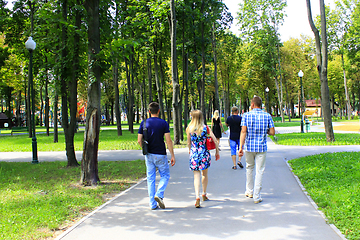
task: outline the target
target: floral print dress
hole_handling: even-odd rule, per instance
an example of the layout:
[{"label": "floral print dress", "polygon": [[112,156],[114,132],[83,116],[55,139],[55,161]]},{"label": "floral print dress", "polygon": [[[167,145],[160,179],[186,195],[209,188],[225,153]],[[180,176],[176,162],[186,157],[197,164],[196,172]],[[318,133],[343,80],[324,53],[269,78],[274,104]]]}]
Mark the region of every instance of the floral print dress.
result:
[{"label": "floral print dress", "polygon": [[210,167],[211,160],[211,156],[210,153],[206,147],[207,127],[205,124],[203,130],[199,136],[195,133],[191,134],[191,144],[190,159],[189,164],[190,170],[195,171],[204,170]]}]

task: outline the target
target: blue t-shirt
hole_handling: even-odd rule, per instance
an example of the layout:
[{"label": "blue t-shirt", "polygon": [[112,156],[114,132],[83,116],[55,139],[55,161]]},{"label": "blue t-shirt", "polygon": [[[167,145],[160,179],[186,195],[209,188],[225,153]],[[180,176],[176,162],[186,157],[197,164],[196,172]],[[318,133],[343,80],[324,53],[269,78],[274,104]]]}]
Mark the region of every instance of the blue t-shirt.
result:
[{"label": "blue t-shirt", "polygon": [[[166,155],[166,149],[164,139],[164,134],[170,132],[169,128],[169,124],[164,120],[156,117],[151,117],[147,119],[146,120],[147,134],[148,148],[148,152],[153,154]],[[142,121],[139,128],[138,134],[143,134],[143,121]]]},{"label": "blue t-shirt", "polygon": [[241,116],[237,115],[232,115],[227,118],[226,122],[230,128],[230,140],[232,140],[236,141],[240,139],[241,125]]}]

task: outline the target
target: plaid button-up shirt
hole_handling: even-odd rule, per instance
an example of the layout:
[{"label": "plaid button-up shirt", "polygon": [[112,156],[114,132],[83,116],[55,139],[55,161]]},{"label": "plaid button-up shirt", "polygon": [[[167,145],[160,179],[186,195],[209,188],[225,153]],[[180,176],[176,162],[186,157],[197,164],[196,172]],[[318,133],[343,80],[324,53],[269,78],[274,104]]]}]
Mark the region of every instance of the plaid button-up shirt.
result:
[{"label": "plaid button-up shirt", "polygon": [[274,123],[272,119],[271,115],[263,111],[259,108],[254,108],[253,110],[244,114],[242,119],[241,126],[247,126],[247,132],[245,142],[245,151],[252,152],[267,152],[267,133],[269,129],[274,127]]}]

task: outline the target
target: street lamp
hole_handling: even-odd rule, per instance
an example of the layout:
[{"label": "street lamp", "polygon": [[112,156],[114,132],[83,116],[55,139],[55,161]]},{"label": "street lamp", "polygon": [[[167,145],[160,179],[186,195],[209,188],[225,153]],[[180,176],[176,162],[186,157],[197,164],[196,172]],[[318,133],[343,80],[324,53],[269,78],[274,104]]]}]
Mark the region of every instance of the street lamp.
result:
[{"label": "street lamp", "polygon": [[29,65],[29,75],[28,73],[31,94],[31,98],[32,108],[31,112],[32,140],[32,148],[33,158],[32,163],[35,164],[40,163],[38,162],[37,149],[37,144],[35,128],[35,99],[34,101],[35,95],[33,85],[33,81],[32,70],[33,66],[32,59],[33,51],[35,50],[36,46],[35,40],[34,42],[32,38],[33,37],[29,37],[25,44],[26,49],[28,50],[30,54]]},{"label": "street lamp", "polygon": [[[304,125],[302,115],[303,117],[303,111],[302,106],[303,108],[303,102],[302,93],[303,91],[302,78],[304,75],[304,74],[301,69],[298,74],[298,75],[300,79],[300,84],[301,88],[300,99],[299,109],[299,113],[301,120],[301,133],[304,133]],[[301,115],[300,113],[301,110]]]},{"label": "street lamp", "polygon": [[267,111],[269,114],[269,101],[268,97],[269,89],[267,86],[265,90],[266,94],[266,99],[267,107]]}]

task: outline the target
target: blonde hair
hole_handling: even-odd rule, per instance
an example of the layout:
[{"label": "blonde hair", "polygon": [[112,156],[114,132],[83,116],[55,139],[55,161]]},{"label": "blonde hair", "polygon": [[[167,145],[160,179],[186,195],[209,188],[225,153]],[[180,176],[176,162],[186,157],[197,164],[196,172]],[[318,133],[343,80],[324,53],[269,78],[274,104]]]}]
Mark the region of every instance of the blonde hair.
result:
[{"label": "blonde hair", "polygon": [[215,117],[216,121],[219,117],[219,111],[217,110],[215,110],[213,116],[214,119]]},{"label": "blonde hair", "polygon": [[190,115],[191,115],[191,121],[188,126],[186,130],[189,134],[196,132],[199,136],[203,130],[204,122],[204,120],[202,112],[199,110],[193,110]]}]

